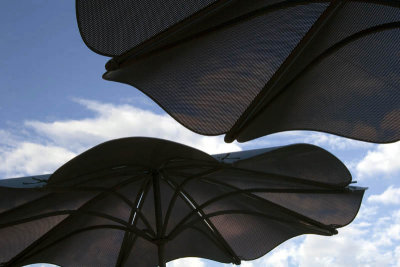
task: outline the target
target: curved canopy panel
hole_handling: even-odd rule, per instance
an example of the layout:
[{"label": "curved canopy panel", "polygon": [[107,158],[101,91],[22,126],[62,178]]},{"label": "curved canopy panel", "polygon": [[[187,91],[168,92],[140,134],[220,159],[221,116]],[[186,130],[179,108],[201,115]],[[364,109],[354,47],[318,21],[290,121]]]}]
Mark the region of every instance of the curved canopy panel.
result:
[{"label": "curved canopy panel", "polygon": [[160,1],[146,0],[116,0],[112,1],[104,0],[76,0],[76,7],[80,32],[86,44],[94,51],[100,54],[111,56],[117,56],[122,54],[135,47],[145,43],[159,34],[179,23],[196,13],[212,5],[216,0],[164,0]]},{"label": "curved canopy panel", "polygon": [[108,1],[77,0],[78,20],[82,36],[88,46],[99,53],[114,56],[106,65],[107,71],[103,77],[108,80],[130,84],[149,96],[184,126],[200,134],[215,135],[226,133],[226,141],[247,141],[264,135],[287,130],[316,130],[365,141],[383,143],[400,140],[400,75],[398,45],[400,41],[400,1],[392,0],[373,1],[369,0],[295,1],[271,0],[249,1],[242,0],[164,1]]},{"label": "curved canopy panel", "polygon": [[239,264],[241,260],[251,260],[260,257],[284,241],[302,234],[334,235],[339,227],[345,226],[353,220],[359,209],[365,188],[347,186],[351,181],[351,175],[343,164],[328,152],[316,146],[301,144],[257,150],[222,154],[212,156],[192,148],[168,141],[150,138],[126,138],[103,143],[83,153],[61,167],[51,176],[26,177],[0,181],[0,264],[7,266],[19,266],[39,262],[46,262],[64,266],[132,266],[145,267],[164,266],[166,262],[183,257],[200,257],[222,262]]}]

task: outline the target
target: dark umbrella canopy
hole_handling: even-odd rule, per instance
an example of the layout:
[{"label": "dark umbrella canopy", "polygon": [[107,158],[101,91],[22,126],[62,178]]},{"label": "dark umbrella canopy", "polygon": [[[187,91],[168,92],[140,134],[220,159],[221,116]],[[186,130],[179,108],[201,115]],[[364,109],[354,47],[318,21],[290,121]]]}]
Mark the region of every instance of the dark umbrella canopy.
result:
[{"label": "dark umbrella canopy", "polygon": [[241,260],[252,260],[260,257],[284,241],[302,234],[335,235],[338,228],[350,223],[357,214],[365,188],[349,186],[352,178],[345,166],[330,153],[316,146],[302,144],[216,155],[212,156],[190,147],[168,141],[149,138],[125,138],[104,143],[87,151],[68,162],[51,175],[0,180],[0,262],[5,266],[17,266],[38,262],[46,262],[66,266],[163,266],[166,262],[183,257],[200,257],[222,262],[239,264]]},{"label": "dark umbrella canopy", "polygon": [[208,135],[226,134],[226,141],[246,141],[272,133],[289,130],[316,130],[370,142],[385,143],[400,140],[400,74],[398,46],[400,42],[400,1],[394,0],[373,1],[369,0],[296,1],[268,0],[251,1],[243,0],[198,0],[139,1],[129,0],[108,1],[77,0],[78,23],[82,37],[87,45],[97,53],[114,57],[106,65],[107,71],[103,77],[107,80],[130,84],[148,95],[184,126],[198,133]]}]

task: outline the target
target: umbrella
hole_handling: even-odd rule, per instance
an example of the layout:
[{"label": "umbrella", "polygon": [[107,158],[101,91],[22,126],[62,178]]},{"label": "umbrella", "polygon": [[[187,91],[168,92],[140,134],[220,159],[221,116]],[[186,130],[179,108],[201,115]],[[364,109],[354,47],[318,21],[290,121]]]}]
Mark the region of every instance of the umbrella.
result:
[{"label": "umbrella", "polygon": [[199,0],[137,1],[76,0],[76,5],[79,29],[82,37],[89,48],[100,54],[113,57],[106,65],[107,72],[103,75],[103,79],[129,84],[137,88],[150,97],[175,119],[190,130],[205,135],[226,134],[225,141],[230,142],[236,139],[243,142],[266,135],[287,130],[315,130],[369,142],[386,143],[400,140],[400,74],[398,46],[400,42],[400,0],[357,0],[305,1],[261,0],[257,1],[237,0]]},{"label": "umbrella", "polygon": [[164,140],[148,138],[124,138],[103,143],[79,155],[62,166],[51,175],[0,180],[0,260],[4,267],[44,262],[67,266],[165,266],[166,262],[183,257],[201,257],[221,262],[240,264],[241,260],[250,260],[260,257],[281,243],[293,237],[306,233],[330,236],[337,233],[337,229],[351,222],[357,214],[365,188],[350,186],[351,176],[345,166],[330,153],[316,146],[302,144],[214,155],[210,155],[190,147]]}]

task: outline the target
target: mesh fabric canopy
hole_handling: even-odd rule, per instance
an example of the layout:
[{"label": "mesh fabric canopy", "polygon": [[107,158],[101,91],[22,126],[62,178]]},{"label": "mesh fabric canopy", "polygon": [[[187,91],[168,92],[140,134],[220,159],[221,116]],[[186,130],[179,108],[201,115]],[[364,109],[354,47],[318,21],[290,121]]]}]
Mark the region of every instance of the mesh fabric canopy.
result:
[{"label": "mesh fabric canopy", "polygon": [[198,133],[208,135],[226,134],[225,141],[247,141],[264,135],[287,130],[316,130],[371,142],[385,143],[400,140],[400,57],[398,46],[400,42],[400,1],[395,0],[367,1],[335,0],[331,1],[233,0],[170,0],[166,1],[130,0],[76,0],[79,29],[86,44],[95,52],[114,57],[106,65],[105,79],[129,84],[139,89],[153,99],[173,117],[186,127]]},{"label": "mesh fabric canopy", "polygon": [[182,257],[201,257],[225,263],[256,259],[288,239],[305,233],[330,236],[337,233],[336,228],[349,224],[357,214],[365,189],[347,185],[351,182],[350,173],[342,163],[330,153],[316,146],[302,144],[210,156],[205,153],[183,145],[163,140],[147,138],[125,138],[104,143],[87,151],[68,162],[50,176],[17,178],[0,181],[0,263],[6,266],[18,266],[38,262],[45,262],[66,266],[162,266],[167,262]]}]

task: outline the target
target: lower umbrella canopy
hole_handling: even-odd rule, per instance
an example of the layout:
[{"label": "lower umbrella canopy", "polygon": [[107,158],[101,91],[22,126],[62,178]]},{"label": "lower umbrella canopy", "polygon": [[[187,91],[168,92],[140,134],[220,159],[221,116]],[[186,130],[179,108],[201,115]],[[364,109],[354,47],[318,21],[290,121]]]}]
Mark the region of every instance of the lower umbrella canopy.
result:
[{"label": "lower umbrella canopy", "polygon": [[220,262],[240,264],[241,260],[252,260],[262,256],[286,240],[302,234],[337,235],[337,229],[350,223],[358,212],[365,188],[349,186],[352,177],[344,165],[330,153],[316,146],[301,144],[215,155],[211,156],[196,149],[172,142],[153,138],[124,138],[103,143],[83,153],[66,163],[51,175],[0,180],[0,266],[18,266],[40,262],[45,262],[65,266],[165,266],[166,262],[183,257],[202,257]]}]

